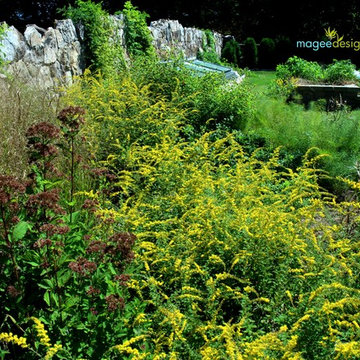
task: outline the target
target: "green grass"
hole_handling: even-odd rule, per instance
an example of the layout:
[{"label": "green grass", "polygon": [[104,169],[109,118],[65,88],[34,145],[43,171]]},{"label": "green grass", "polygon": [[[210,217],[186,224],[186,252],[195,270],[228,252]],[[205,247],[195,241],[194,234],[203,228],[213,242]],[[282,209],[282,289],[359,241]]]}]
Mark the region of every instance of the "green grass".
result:
[{"label": "green grass", "polygon": [[[265,139],[266,146],[273,148],[282,146],[286,160],[283,165],[296,168],[301,161],[302,157],[308,149],[314,147],[318,148],[320,153],[329,154],[323,161],[321,165],[333,177],[339,176],[348,177],[357,180],[355,165],[360,158],[360,125],[359,121],[360,115],[360,110],[344,110],[336,112],[327,112],[317,103],[311,103],[309,109],[305,110],[302,105],[293,103],[287,104],[284,97],[272,97],[269,88],[271,81],[275,79],[275,72],[265,71],[254,71],[249,74],[246,80],[256,94],[256,117],[248,124],[247,133],[254,134]],[[329,189],[338,192],[332,184]]]},{"label": "green grass", "polygon": [[270,84],[275,78],[275,71],[251,71],[247,76],[245,82],[246,80],[246,83],[254,87],[254,90],[258,93],[262,93],[266,92],[267,88]]}]

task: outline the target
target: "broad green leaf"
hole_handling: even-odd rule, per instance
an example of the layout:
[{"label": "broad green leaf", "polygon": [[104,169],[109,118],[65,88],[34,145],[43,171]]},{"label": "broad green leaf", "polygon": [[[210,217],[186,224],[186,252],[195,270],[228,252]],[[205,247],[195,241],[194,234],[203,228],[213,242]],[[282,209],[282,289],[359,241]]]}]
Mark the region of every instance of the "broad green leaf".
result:
[{"label": "broad green leaf", "polygon": [[53,292],[51,292],[51,297],[54,301],[57,307],[59,306],[59,298],[57,294]]},{"label": "broad green leaf", "polygon": [[76,200],[72,200],[74,201],[69,202],[71,201],[65,201],[66,205],[71,206],[72,207],[76,205]]},{"label": "broad green leaf", "polygon": [[69,297],[67,301],[65,303],[65,307],[68,308],[72,307],[73,306],[77,303],[78,303],[80,299],[78,298],[80,297],[72,296],[74,297]]},{"label": "broad green leaf", "polygon": [[26,234],[27,230],[29,229],[29,225],[27,222],[23,221],[21,221],[14,227],[12,236],[13,240],[19,240],[23,238]]},{"label": "broad green leaf", "polygon": [[27,263],[34,267],[38,267],[40,265],[38,263],[31,261],[27,261],[29,262],[25,262]]},{"label": "broad green leaf", "polygon": [[67,268],[65,271],[58,272],[58,286],[60,287],[64,286],[71,277],[72,275],[71,270],[70,272]]},{"label": "broad green leaf", "polygon": [[50,295],[49,291],[46,291],[44,295],[44,300],[49,307],[50,305]]}]

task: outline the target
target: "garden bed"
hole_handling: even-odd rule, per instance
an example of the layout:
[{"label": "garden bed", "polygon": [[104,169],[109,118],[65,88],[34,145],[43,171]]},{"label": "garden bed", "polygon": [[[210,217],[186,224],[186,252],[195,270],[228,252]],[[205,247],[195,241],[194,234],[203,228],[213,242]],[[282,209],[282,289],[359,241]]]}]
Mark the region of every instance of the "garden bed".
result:
[{"label": "garden bed", "polygon": [[302,101],[308,108],[310,101],[315,101],[321,99],[325,99],[327,102],[327,108],[337,104],[345,104],[352,107],[360,107],[360,88],[358,85],[354,84],[339,85],[333,84],[320,84],[302,83],[300,82],[296,87],[296,92],[302,96]]},{"label": "garden bed", "polygon": [[315,101],[321,99],[325,99],[327,104],[327,110],[335,109],[342,105],[348,105],[352,107],[359,107],[360,99],[360,89],[358,85],[358,78],[356,75],[356,67],[348,60],[334,60],[332,64],[326,65],[321,65],[316,62],[310,62],[295,56],[288,59],[286,64],[278,65],[276,69],[277,85],[279,90],[288,95],[288,100],[294,98],[294,93],[302,95],[302,101],[307,107],[311,101]]}]

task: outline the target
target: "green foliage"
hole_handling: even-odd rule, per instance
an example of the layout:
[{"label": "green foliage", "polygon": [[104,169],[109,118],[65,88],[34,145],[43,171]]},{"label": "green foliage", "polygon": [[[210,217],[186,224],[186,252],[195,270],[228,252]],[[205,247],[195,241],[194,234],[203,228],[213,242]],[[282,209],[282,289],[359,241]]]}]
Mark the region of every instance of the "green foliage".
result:
[{"label": "green foliage", "polygon": [[187,82],[191,75],[190,72],[183,67],[183,58],[178,58],[170,59],[167,61],[159,61],[157,58],[144,56],[140,56],[133,60],[129,72],[132,79],[139,87],[147,85],[151,91],[152,95],[155,97],[159,95],[165,96],[167,99],[171,99],[174,92],[180,91],[183,83]]},{"label": "green foliage", "polygon": [[7,24],[5,23],[1,23],[0,26],[0,40],[2,40],[7,28]]},{"label": "green foliage", "polygon": [[105,74],[110,75],[120,68],[124,66],[124,62],[123,51],[121,47],[119,39],[112,40],[116,33],[116,29],[113,21],[105,10],[102,9],[101,3],[96,3],[89,0],[85,1],[81,0],[76,0],[75,7],[70,6],[61,10],[63,15],[72,19],[74,23],[84,27],[84,42],[85,50],[84,55],[86,66],[90,67],[94,70],[100,70]]},{"label": "green foliage", "polygon": [[226,43],[222,50],[222,58],[226,60],[228,62],[235,65],[236,66],[241,66],[241,58],[242,54],[241,52],[241,48],[238,42],[233,39],[232,39],[227,42]]},{"label": "green foliage", "polygon": [[130,56],[137,56],[141,55],[154,56],[155,54],[155,50],[152,44],[152,38],[149,30],[147,26],[146,21],[148,14],[140,11],[129,1],[127,1],[124,6],[123,13],[125,16],[125,39],[127,50]]},{"label": "green foliage", "polygon": [[275,65],[276,58],[275,47],[275,43],[273,39],[269,38],[263,38],[260,43],[258,51],[258,66],[261,68],[266,69],[273,68]]},{"label": "green foliage", "polygon": [[[350,112],[345,109],[341,109],[334,112],[326,112],[322,109],[319,110],[320,102],[313,104],[308,111],[304,111],[302,106],[294,103],[288,104],[281,100],[272,98],[265,98],[257,105],[256,121],[248,125],[250,129],[266,139],[266,146],[270,148],[282,146],[285,166],[295,169],[300,163],[302,157],[310,147],[317,147],[321,153],[330,154],[318,164],[333,177],[339,176],[348,177],[355,180],[358,176],[355,165],[357,163],[360,152],[360,131],[357,119],[359,111]],[[330,189],[340,194],[344,188],[335,181],[327,180],[324,184]]]},{"label": "green foliage", "polygon": [[355,65],[352,64],[350,60],[342,60],[338,61],[333,59],[333,63],[328,66],[325,71],[325,81],[334,84],[341,84],[345,82],[351,81],[355,81],[357,80],[355,76],[354,71],[356,70]]},{"label": "green foliage", "polygon": [[257,66],[258,56],[258,50],[256,42],[254,38],[250,37],[249,37],[245,40],[242,53],[243,51],[243,66],[249,67],[251,69],[255,68]]},{"label": "green foliage", "polygon": [[192,106],[195,111],[188,115],[189,123],[196,131],[201,130],[208,130],[215,129],[219,125],[225,126],[229,130],[233,129],[244,130],[253,116],[254,110],[253,96],[245,85],[242,84],[230,83],[221,76],[216,76],[211,74],[201,77],[190,77],[184,85],[183,93],[188,94],[194,94],[192,98]]},{"label": "green foliage", "polygon": [[[196,136],[186,136],[190,120],[205,118],[212,114],[226,120],[226,111],[243,116],[251,114],[247,87],[228,84],[219,77],[192,77],[175,64],[167,70],[164,64],[144,63],[140,74],[141,62],[139,58],[133,68],[117,77],[91,76],[89,71],[68,90],[65,101],[71,104],[58,115],[59,127],[42,121],[27,130],[27,146],[31,171],[29,183],[0,174],[0,255],[2,275],[0,279],[1,355],[20,360],[51,359],[127,360],[194,359],[204,360],[305,359],[323,360],[360,358],[359,250],[359,183],[345,180],[352,190],[352,201],[341,203],[319,185],[320,172],[315,167],[325,159],[315,149],[307,150],[316,135],[318,144],[345,134],[343,117],[329,118],[320,126],[321,116],[268,99],[256,118],[264,133],[229,132],[228,123],[217,122],[214,132],[193,130]],[[306,153],[294,169],[286,169],[280,149],[260,149],[270,139],[276,147],[276,135]],[[73,158],[83,166],[64,166],[64,175],[58,172],[56,161],[59,151],[70,165]],[[81,160],[78,155],[81,144],[86,147],[90,160]],[[84,191],[78,191],[80,171],[85,173]],[[351,125],[354,140],[359,132]],[[146,79],[153,70],[152,80]]]},{"label": "green foliage", "polygon": [[295,56],[288,59],[285,64],[276,66],[276,74],[279,79],[287,80],[293,77],[300,78],[315,82],[320,82],[336,84],[342,84],[347,82],[356,80],[354,73],[355,67],[350,60],[333,60],[333,63],[323,68],[316,62],[311,62]]},{"label": "green foliage", "polygon": [[[307,111],[299,104],[291,102],[286,103],[285,99],[296,85],[296,79],[284,80],[278,79],[274,81],[275,72],[252,72],[246,81],[250,82],[257,94],[255,105],[256,113],[253,121],[249,123],[246,134],[255,134],[264,139],[262,152],[266,153],[281,145],[280,160],[283,165],[294,170],[298,167],[305,152],[311,147],[317,147],[322,154],[330,155],[323,158],[318,166],[329,173],[329,178],[321,181],[322,186],[337,194],[341,197],[344,196],[344,187],[342,183],[334,179],[339,176],[357,180],[359,172],[358,160],[360,152],[359,129],[357,118],[359,117],[359,110],[350,110],[345,106],[335,106],[333,111],[328,111],[328,103],[323,99],[311,103]],[[271,84],[270,88],[265,88]]]},{"label": "green foliage", "polygon": [[[6,23],[2,24],[0,24],[0,43],[3,38],[7,27]],[[1,67],[2,66],[4,62],[3,55],[4,55],[0,45],[0,69]]]},{"label": "green foliage", "polygon": [[[34,347],[36,351],[26,352],[26,347],[8,349],[15,359],[50,359],[56,352],[59,359],[76,359],[81,358],[100,359],[115,345],[143,332],[146,320],[136,324],[135,320],[145,307],[138,299],[131,299],[126,285],[130,278],[131,270],[129,266],[133,259],[132,247],[135,241],[135,235],[123,232],[119,225],[114,225],[111,210],[111,203],[101,196],[102,191],[109,186],[109,173],[99,169],[93,169],[88,176],[93,172],[99,185],[96,189],[75,194],[73,186],[76,168],[72,166],[60,177],[54,161],[60,148],[67,149],[70,140],[71,146],[70,151],[63,153],[65,157],[75,158],[79,161],[76,144],[81,140],[79,132],[82,122],[83,109],[76,107],[68,107],[59,114],[62,129],[44,121],[31,126],[27,132],[29,160],[32,171],[30,175],[32,181],[22,182],[12,176],[0,175],[0,219],[1,259],[3,276],[0,282],[0,294],[2,331],[9,333],[18,333],[18,329],[28,327],[25,336],[35,339],[31,329],[26,324],[30,315],[37,331]],[[19,344],[16,339],[3,335],[8,342]],[[72,188],[70,194],[65,191],[68,187]],[[132,331],[128,327],[129,322],[133,324]],[[65,210],[67,206],[71,209],[69,214]],[[44,327],[43,322],[49,331],[49,336]]]},{"label": "green foliage", "polygon": [[253,96],[246,85],[233,83],[226,80],[222,75],[216,74],[207,74],[203,76],[194,75],[191,71],[185,68],[181,65],[181,61],[174,61],[167,63],[159,63],[155,61],[150,61],[146,59],[139,59],[130,70],[133,78],[137,85],[141,87],[147,85],[152,92],[152,96],[163,95],[168,99],[172,99],[174,95],[178,96],[186,102],[186,106],[190,111],[187,115],[188,135],[195,134],[199,135],[199,131],[212,130],[217,128],[217,126],[224,126],[228,129],[245,129],[248,121],[252,118],[254,111]]},{"label": "green foliage", "polygon": [[204,29],[203,46],[203,50],[202,52],[198,52],[197,57],[199,59],[204,61],[208,61],[208,62],[220,64],[221,62],[217,53],[216,52],[215,43],[215,39],[214,35],[212,31],[208,29],[206,29],[205,31]]},{"label": "green foliage", "polygon": [[285,64],[278,65],[276,68],[276,74],[279,79],[288,79],[292,77],[300,78],[317,82],[322,80],[324,77],[324,71],[322,67],[316,62],[310,62],[296,56],[293,56],[287,60]]}]

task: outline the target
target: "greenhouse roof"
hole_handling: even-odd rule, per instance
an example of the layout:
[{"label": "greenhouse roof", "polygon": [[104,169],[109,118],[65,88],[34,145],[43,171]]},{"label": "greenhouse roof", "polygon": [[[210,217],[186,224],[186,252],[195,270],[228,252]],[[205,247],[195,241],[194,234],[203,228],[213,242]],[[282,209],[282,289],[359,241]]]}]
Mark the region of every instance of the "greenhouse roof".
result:
[{"label": "greenhouse roof", "polygon": [[221,73],[225,75],[226,79],[231,80],[238,80],[240,77],[238,73],[229,67],[222,66],[217,64],[207,62],[199,60],[193,60],[189,61],[189,60],[184,62],[184,66],[189,69],[192,70],[201,76],[206,74],[207,73],[215,72],[216,73]]}]

